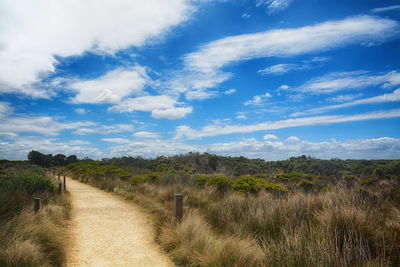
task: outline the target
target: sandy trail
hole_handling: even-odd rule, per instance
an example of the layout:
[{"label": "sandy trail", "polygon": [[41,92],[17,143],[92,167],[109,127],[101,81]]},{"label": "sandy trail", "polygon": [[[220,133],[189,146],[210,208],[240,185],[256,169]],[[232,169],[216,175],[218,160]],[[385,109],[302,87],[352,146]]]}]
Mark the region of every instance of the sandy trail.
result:
[{"label": "sandy trail", "polygon": [[67,185],[68,189],[71,194],[73,209],[72,214],[72,228],[73,242],[69,250],[67,266],[153,266],[174,266],[168,257],[162,254],[161,249],[153,242],[154,232],[149,220],[144,214],[131,204],[127,203],[115,196],[88,185],[75,181],[71,179],[67,179]]}]

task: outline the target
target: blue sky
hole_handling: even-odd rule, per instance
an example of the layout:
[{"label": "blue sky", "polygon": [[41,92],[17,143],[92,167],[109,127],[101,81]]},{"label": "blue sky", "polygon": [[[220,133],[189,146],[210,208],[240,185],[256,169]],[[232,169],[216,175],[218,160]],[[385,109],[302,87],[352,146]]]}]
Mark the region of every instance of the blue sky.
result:
[{"label": "blue sky", "polygon": [[111,0],[99,1],[0,0],[0,158],[25,159],[30,149],[49,153],[75,154],[81,157],[101,158],[127,155],[148,157],[179,154],[193,151],[276,160],[305,154],[320,158],[358,158],[375,159],[400,157],[400,6],[398,1],[345,0],[234,0],[230,1],[194,0]]}]

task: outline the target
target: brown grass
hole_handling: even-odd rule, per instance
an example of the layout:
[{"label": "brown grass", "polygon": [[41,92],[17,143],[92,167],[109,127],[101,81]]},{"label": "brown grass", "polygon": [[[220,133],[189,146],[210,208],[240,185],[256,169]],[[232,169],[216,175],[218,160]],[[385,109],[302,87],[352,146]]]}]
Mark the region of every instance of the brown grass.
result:
[{"label": "brown grass", "polygon": [[66,233],[66,219],[69,214],[69,198],[65,193],[62,197],[58,196],[51,199],[49,204],[42,209],[39,214],[33,213],[30,207],[25,209],[20,213],[0,226],[0,240],[2,241],[0,245],[0,266],[61,266],[65,263],[66,247],[68,240]]}]

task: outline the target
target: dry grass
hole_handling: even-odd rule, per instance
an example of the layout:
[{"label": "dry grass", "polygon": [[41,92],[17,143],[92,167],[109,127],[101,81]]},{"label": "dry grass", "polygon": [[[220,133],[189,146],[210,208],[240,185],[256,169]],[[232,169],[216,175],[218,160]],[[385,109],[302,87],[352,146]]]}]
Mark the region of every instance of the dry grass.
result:
[{"label": "dry grass", "polygon": [[58,196],[51,199],[49,204],[43,207],[39,214],[36,214],[31,211],[31,207],[28,207],[11,219],[4,222],[0,227],[0,240],[2,241],[0,245],[0,266],[61,266],[65,263],[66,247],[68,240],[66,233],[66,220],[69,215],[69,197],[65,194],[61,197]]},{"label": "dry grass", "polygon": [[162,229],[160,239],[162,247],[171,253],[176,263],[181,264],[185,264],[191,266],[261,266],[263,256],[261,248],[252,239],[243,239],[227,236],[216,235],[209,224],[205,220],[196,210],[191,210],[184,218],[182,222],[178,224],[170,223],[165,225]]},{"label": "dry grass", "polygon": [[[398,205],[384,198],[379,188],[372,193],[357,190],[345,184],[338,184],[328,191],[312,192],[293,191],[286,195],[275,195],[265,192],[247,195],[229,191],[222,192],[213,187],[199,187],[194,185],[181,183],[129,185],[119,182],[114,187],[114,192],[138,204],[152,213],[159,236],[157,240],[178,265],[189,266],[396,266],[400,265],[400,213]],[[181,223],[173,222],[172,215],[174,193],[183,193],[185,197],[184,218]]]}]

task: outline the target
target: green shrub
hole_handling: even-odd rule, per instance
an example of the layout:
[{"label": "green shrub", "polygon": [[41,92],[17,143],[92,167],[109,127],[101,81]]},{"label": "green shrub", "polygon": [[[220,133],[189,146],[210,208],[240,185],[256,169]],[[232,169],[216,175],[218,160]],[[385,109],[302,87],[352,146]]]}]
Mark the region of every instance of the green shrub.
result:
[{"label": "green shrub", "polygon": [[316,184],[316,182],[307,180],[306,179],[302,179],[304,180],[301,180],[298,184],[299,187],[303,189],[308,190],[312,189]]},{"label": "green shrub", "polygon": [[227,190],[231,188],[232,182],[232,180],[226,177],[220,176],[212,176],[210,177],[206,176],[202,176],[197,179],[197,184],[201,185],[214,186],[220,191],[222,192]]},{"label": "green shrub", "polygon": [[151,178],[145,175],[136,175],[134,176],[128,180],[128,183],[132,185],[138,185],[136,184],[151,182]]},{"label": "green shrub", "polygon": [[256,193],[263,189],[267,191],[278,192],[288,192],[288,190],[285,186],[275,183],[268,182],[262,179],[253,177],[254,176],[241,176],[233,181],[232,186],[232,188],[236,191],[244,193]]}]

